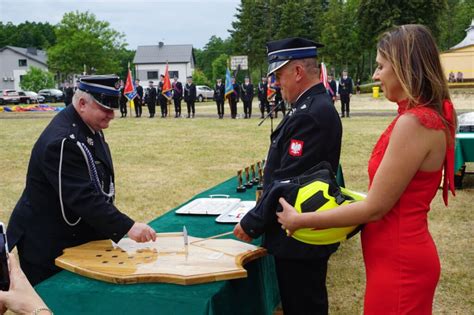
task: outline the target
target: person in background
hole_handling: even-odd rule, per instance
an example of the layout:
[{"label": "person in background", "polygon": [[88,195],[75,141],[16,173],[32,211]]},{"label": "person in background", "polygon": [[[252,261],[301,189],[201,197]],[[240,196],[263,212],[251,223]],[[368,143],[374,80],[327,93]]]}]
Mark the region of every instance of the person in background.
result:
[{"label": "person in background", "polygon": [[252,103],[254,95],[253,83],[250,83],[250,79],[249,77],[245,77],[244,82],[241,86],[240,90],[241,92],[241,97],[243,102],[244,116],[245,114],[244,119],[251,118],[252,110]]},{"label": "person in background", "polygon": [[72,87],[71,88],[69,82],[66,82],[64,88],[64,98],[65,106],[67,106],[71,104],[72,103],[72,99],[74,94],[74,91]]},{"label": "person in background", "polygon": [[182,83],[178,81],[178,77],[174,76],[172,85],[173,95],[172,99],[173,98],[175,110],[175,118],[177,118],[181,117],[181,103],[183,96],[183,90]]},{"label": "person in background", "polygon": [[231,113],[231,117],[232,119],[236,119],[237,115],[237,104],[239,101],[240,88],[238,83],[237,85],[235,78],[233,76],[231,80],[233,87],[233,93],[232,93],[228,96],[229,98],[229,104]]},{"label": "person in background", "polygon": [[135,84],[137,95],[134,99],[135,113],[137,118],[141,117],[142,113],[142,107],[143,97],[144,95],[143,88],[140,84],[140,80],[136,78],[135,83]]},{"label": "person in background", "polygon": [[195,116],[195,104],[197,93],[195,84],[193,83],[192,76],[188,76],[187,79],[187,83],[185,84],[184,91],[184,99],[187,104],[187,109],[188,115],[187,113],[187,118],[194,118]]},{"label": "person in background", "polygon": [[127,115],[127,104],[128,100],[124,93],[124,84],[123,80],[120,80],[120,95],[119,102],[120,106],[121,118],[125,118]]},{"label": "person in background", "polygon": [[337,101],[337,84],[332,74],[329,74],[328,77],[328,81],[329,85],[328,92],[331,97],[334,106],[336,99]]},{"label": "person in background", "polygon": [[154,82],[153,81],[149,81],[149,85],[146,91],[145,96],[145,102],[147,105],[149,112],[149,118],[153,118],[155,116],[156,104],[157,96],[157,92],[154,86]]},{"label": "person in background", "polygon": [[282,228],[288,231],[288,235],[301,228],[323,229],[364,224],[361,237],[366,273],[366,286],[364,308],[364,315],[401,314],[431,315],[434,294],[440,275],[440,263],[436,247],[428,228],[428,214],[431,203],[442,182],[444,202],[447,206],[449,190],[454,194],[454,148],[456,124],[456,114],[450,99],[449,91],[434,38],[428,29],[421,25],[401,25],[383,34],[378,44],[376,61],[378,66],[372,78],[380,83],[386,99],[398,104],[398,115],[381,135],[368,162],[369,190],[365,200],[336,208],[331,211],[299,213],[281,197],[280,201],[284,210],[277,214]]},{"label": "person in background", "polygon": [[224,115],[224,107],[225,87],[223,83],[222,85],[222,79],[218,78],[216,84],[214,88],[214,100],[216,101],[218,117],[219,119],[223,119]]},{"label": "person in background", "polygon": [[168,99],[163,95],[164,75],[160,75],[160,81],[157,88],[157,96],[158,102],[160,106],[161,114],[161,118],[166,118],[168,114],[168,107],[167,105]]},{"label": "person in background", "polygon": [[263,120],[265,111],[266,110],[268,114],[270,110],[269,105],[269,103],[267,99],[267,89],[268,85],[267,81],[268,81],[267,77],[262,77],[261,82],[259,82],[258,87],[258,92],[259,106],[261,114],[261,117]]},{"label": "person in background", "polygon": [[341,103],[341,117],[350,117],[350,98],[352,97],[353,89],[353,85],[352,78],[349,77],[348,74],[347,70],[344,70],[341,78],[339,82],[339,92]]}]

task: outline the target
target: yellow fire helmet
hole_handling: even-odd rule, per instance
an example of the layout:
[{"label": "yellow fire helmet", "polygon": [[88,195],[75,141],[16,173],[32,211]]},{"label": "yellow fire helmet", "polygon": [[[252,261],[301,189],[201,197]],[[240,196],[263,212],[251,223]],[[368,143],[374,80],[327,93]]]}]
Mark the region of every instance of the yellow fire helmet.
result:
[{"label": "yellow fire helmet", "polygon": [[[329,193],[330,185],[322,181],[317,180],[299,188],[296,198],[294,206],[299,213],[315,211],[329,211],[339,206],[362,200],[365,198],[365,195],[340,187],[341,195],[334,197]],[[361,226],[344,227],[323,229],[318,230],[311,228],[306,228],[297,230],[293,233],[292,237],[302,242],[315,245],[326,245],[341,242],[351,237],[361,230]]]}]

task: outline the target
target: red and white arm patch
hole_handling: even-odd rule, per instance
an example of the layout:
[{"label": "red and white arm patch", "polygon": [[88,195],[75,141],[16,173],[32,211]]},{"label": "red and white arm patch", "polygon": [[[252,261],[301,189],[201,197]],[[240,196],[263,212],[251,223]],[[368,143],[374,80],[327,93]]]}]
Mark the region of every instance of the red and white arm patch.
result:
[{"label": "red and white arm patch", "polygon": [[291,139],[289,149],[289,155],[296,157],[298,157],[302,156],[303,152],[304,141],[293,139]]}]

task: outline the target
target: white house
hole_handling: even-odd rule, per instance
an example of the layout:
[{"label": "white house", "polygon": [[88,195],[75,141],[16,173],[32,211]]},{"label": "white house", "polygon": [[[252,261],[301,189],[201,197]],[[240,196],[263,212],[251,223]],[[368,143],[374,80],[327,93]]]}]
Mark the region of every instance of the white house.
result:
[{"label": "white house", "polygon": [[24,48],[12,46],[6,46],[0,49],[0,89],[11,89],[20,90],[20,84],[21,78],[29,69],[32,66],[39,68],[43,70],[48,70],[47,65],[47,56],[45,51],[34,48]]},{"label": "white house", "polygon": [[171,81],[176,76],[180,82],[185,82],[187,76],[192,75],[195,65],[195,60],[192,45],[165,45],[161,42],[157,45],[138,46],[133,61],[135,68],[136,77],[140,80],[141,85],[146,86],[150,80],[156,85],[158,84],[160,75],[165,74],[165,70],[167,63]]}]

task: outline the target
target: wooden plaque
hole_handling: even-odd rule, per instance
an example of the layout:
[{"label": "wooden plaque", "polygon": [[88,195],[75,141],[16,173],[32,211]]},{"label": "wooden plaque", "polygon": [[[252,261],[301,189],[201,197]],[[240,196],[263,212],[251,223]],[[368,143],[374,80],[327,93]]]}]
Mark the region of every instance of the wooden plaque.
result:
[{"label": "wooden plaque", "polygon": [[266,255],[266,249],[232,239],[203,239],[189,236],[189,245],[185,247],[182,233],[158,233],[156,242],[139,243],[127,238],[123,239],[116,244],[109,240],[94,241],[78,246],[65,249],[62,255],[55,260],[56,265],[69,271],[88,277],[108,282],[123,284],[127,283],[160,282],[187,285],[248,277],[247,272],[242,266],[248,262]]}]

